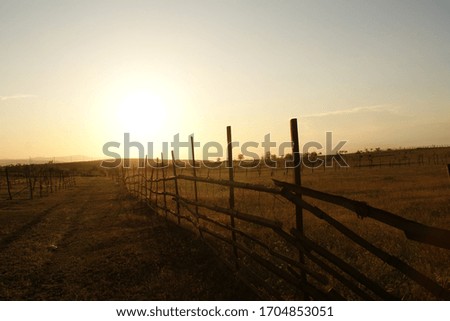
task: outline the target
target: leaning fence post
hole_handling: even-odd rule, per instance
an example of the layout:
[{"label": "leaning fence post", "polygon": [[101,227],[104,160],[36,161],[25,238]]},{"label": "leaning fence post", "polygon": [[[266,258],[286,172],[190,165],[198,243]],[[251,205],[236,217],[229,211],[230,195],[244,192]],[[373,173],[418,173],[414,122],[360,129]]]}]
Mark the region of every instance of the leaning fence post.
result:
[{"label": "leaning fence post", "polygon": [[8,168],[9,167],[5,167],[5,171],[7,184],[7,188],[10,201],[11,199],[12,201],[11,185],[9,177]]},{"label": "leaning fence post", "polygon": [[[203,234],[200,228],[200,223],[198,205],[198,197],[197,180],[194,180],[194,195],[196,204],[195,206],[195,210],[197,223],[197,227],[199,231],[200,236],[203,238]],[[192,157],[193,175],[195,179],[197,177],[196,172],[196,166],[194,148],[194,143],[193,136],[190,136],[191,146],[192,153]]]},{"label": "leaning fence post", "polygon": [[[231,210],[234,210],[235,204],[234,191],[234,187],[232,184],[234,181],[234,177],[232,147],[232,137],[231,126],[227,126],[227,153],[228,161],[229,181],[231,182],[229,192],[229,205]],[[238,261],[238,254],[236,245],[236,241],[235,224],[234,215],[230,215],[231,224],[232,230],[233,252],[235,259],[236,268],[239,268]]]},{"label": "leaning fence post", "polygon": [[150,187],[149,192],[150,190],[149,198],[151,204],[152,201],[153,186],[154,176],[154,171],[155,169],[153,165],[152,167],[150,179]]},{"label": "leaning fence post", "polygon": [[[297,119],[290,119],[290,127],[292,144],[292,148],[294,163],[294,181],[295,185],[301,186],[301,160],[299,143],[298,128]],[[303,216],[303,210],[301,206],[297,205],[295,206],[296,222],[296,228],[302,237],[304,233]],[[299,257],[300,263],[304,264],[305,260],[304,253],[300,250]],[[306,273],[303,271],[301,271],[301,282],[306,284]],[[297,192],[297,196],[301,199],[302,195]]]},{"label": "leaning fence post", "polygon": [[178,220],[178,224],[180,225],[180,213],[179,194],[178,183],[176,169],[176,163],[174,155],[174,151],[172,149],[171,153],[172,159],[172,163],[174,179],[175,188],[176,200],[176,212]]}]

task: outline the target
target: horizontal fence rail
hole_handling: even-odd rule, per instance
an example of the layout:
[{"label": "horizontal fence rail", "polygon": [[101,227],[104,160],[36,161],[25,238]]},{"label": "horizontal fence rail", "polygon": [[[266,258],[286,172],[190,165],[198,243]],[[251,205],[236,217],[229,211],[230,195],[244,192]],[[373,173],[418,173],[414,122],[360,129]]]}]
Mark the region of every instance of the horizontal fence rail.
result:
[{"label": "horizontal fence rail", "polygon": [[[335,204],[346,208],[356,213],[361,218],[368,217],[396,228],[404,232],[407,238],[420,242],[429,244],[448,249],[450,249],[450,231],[441,228],[431,227],[409,220],[383,210],[372,207],[363,202],[352,200],[344,197],[317,191],[309,188],[298,186],[285,182],[274,180],[275,184],[281,187],[285,190]],[[281,193],[286,196],[286,191]]]}]

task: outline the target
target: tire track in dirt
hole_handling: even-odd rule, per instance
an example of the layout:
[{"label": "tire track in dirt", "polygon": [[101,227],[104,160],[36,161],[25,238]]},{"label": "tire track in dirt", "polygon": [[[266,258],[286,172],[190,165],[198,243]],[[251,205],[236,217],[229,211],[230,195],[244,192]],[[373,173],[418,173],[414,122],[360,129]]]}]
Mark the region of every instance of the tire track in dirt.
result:
[{"label": "tire track in dirt", "polygon": [[[0,260],[2,264],[0,268],[0,299],[27,299],[34,290],[36,283],[35,273],[45,268],[52,259],[55,253],[56,245],[69,231],[75,223],[77,217],[83,210],[89,196],[79,199],[84,194],[82,188],[75,188],[52,195],[44,201],[42,199],[23,203],[22,207],[29,208],[31,220],[22,225],[1,240],[0,253]],[[37,211],[33,206],[46,208]],[[16,204],[15,209],[25,210]]]},{"label": "tire track in dirt", "polygon": [[64,224],[68,226],[61,235],[53,242],[57,248],[51,251],[51,255],[41,269],[34,271],[29,275],[32,281],[32,285],[26,295],[27,298],[34,300],[52,300],[65,299],[69,300],[86,299],[93,299],[85,295],[78,295],[77,290],[78,286],[84,282],[85,276],[83,272],[85,262],[84,255],[88,253],[85,249],[79,250],[87,245],[96,244],[96,233],[91,233],[86,236],[82,235],[87,231],[92,230],[92,223],[96,224],[98,228],[103,229],[104,225],[98,222],[97,219],[107,216],[111,216],[119,198],[119,192],[118,188],[110,187],[105,189],[105,184],[111,183],[103,180],[102,185],[95,181],[95,185],[84,186],[77,196],[82,201],[71,201],[77,205],[69,209],[70,215],[66,216],[66,222],[60,222],[60,225]]},{"label": "tire track in dirt", "polygon": [[21,237],[24,237],[25,234],[34,227],[40,223],[54,210],[63,203],[58,203],[43,211],[38,214],[30,221],[19,228],[2,239],[0,241],[0,251],[4,250],[10,244]]},{"label": "tire track in dirt", "polygon": [[[58,221],[53,223],[47,230],[52,230],[53,234],[52,241],[49,245],[49,255],[46,261],[40,269],[32,272],[29,276],[32,283],[24,297],[35,300],[50,298],[56,300],[62,296],[62,292],[54,289],[62,288],[60,284],[64,282],[65,270],[60,268],[65,265],[60,263],[61,259],[69,248],[66,241],[76,234],[78,223],[81,217],[86,211],[92,199],[92,194],[90,194],[87,199],[82,202],[77,204],[77,209],[71,211]],[[57,229],[57,233],[54,232],[53,227]],[[75,260],[72,260],[70,263],[75,263]]]}]

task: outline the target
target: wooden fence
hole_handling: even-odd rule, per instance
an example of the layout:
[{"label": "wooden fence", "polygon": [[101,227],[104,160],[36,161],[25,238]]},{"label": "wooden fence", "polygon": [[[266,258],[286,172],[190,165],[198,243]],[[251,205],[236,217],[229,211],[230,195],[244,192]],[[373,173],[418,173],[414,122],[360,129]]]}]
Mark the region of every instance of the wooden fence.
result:
[{"label": "wooden fence", "polygon": [[11,200],[16,199],[32,199],[36,197],[43,197],[62,189],[75,185],[75,179],[73,174],[70,171],[54,168],[48,165],[17,165],[15,166],[10,166],[0,167],[0,199],[7,199]]},{"label": "wooden fence", "polygon": [[[192,229],[206,242],[237,276],[264,299],[365,300],[395,300],[409,297],[407,292],[418,287],[420,292],[427,292],[426,298],[450,300],[448,285],[441,284],[434,278],[375,244],[374,240],[368,240],[342,222],[337,218],[367,218],[359,224],[370,233],[373,226],[402,235],[397,236],[413,243],[443,251],[450,250],[450,231],[421,224],[396,215],[344,197],[325,193],[301,186],[300,167],[296,166],[294,183],[275,180],[271,186],[235,181],[231,145],[231,128],[228,127],[228,179],[214,177],[214,170],[193,167],[179,168],[180,161],[175,159],[173,153],[171,163],[163,155],[156,166],[149,167],[146,160],[131,169],[116,169],[116,177],[125,185],[129,192],[141,200],[156,213],[172,219],[183,227]],[[296,119],[291,124],[293,155],[298,155],[298,141]],[[371,268],[378,267],[376,273],[363,271],[357,264],[361,260]],[[315,232],[332,240],[328,243],[312,236]],[[332,215],[328,213],[347,211],[345,215]],[[386,281],[388,275],[393,275],[395,282]],[[197,164],[192,151],[191,165]],[[300,159],[294,156],[294,161],[298,166]],[[394,285],[400,279],[403,286]],[[345,244],[344,251],[337,249]]]}]

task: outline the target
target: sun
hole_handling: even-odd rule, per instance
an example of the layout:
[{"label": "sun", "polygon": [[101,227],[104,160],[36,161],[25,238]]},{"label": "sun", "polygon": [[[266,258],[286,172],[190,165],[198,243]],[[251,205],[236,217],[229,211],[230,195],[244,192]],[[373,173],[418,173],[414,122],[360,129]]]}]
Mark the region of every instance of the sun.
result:
[{"label": "sun", "polygon": [[149,90],[135,90],[127,93],[118,101],[117,108],[117,121],[125,132],[141,136],[144,135],[153,135],[158,133],[164,125],[166,121],[166,111],[167,107],[162,98]]}]

